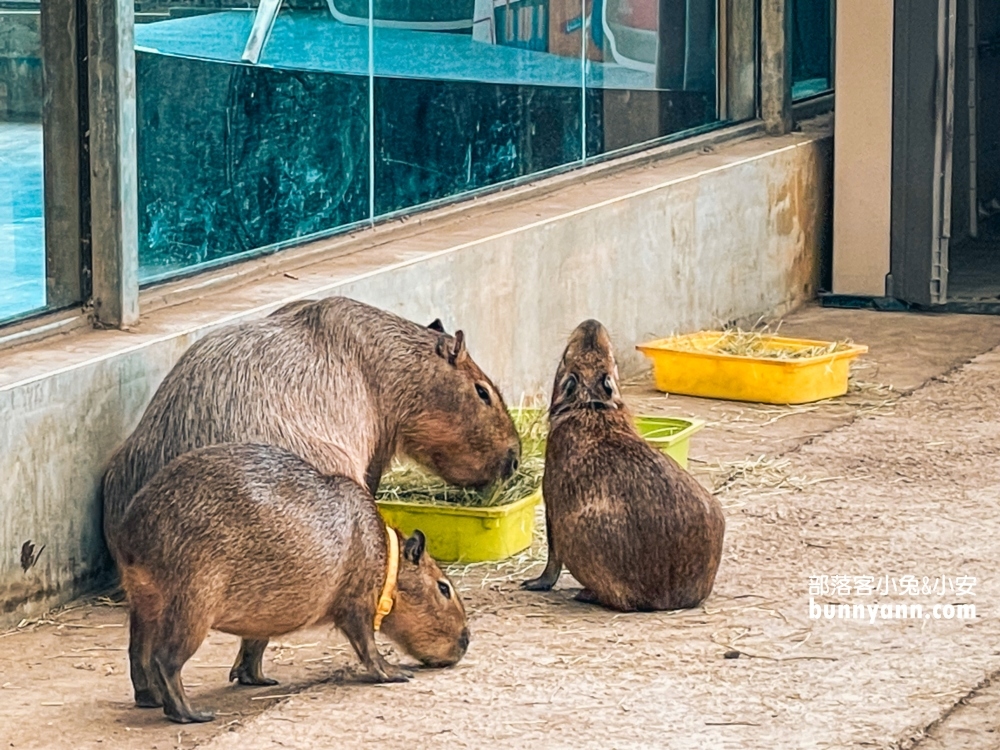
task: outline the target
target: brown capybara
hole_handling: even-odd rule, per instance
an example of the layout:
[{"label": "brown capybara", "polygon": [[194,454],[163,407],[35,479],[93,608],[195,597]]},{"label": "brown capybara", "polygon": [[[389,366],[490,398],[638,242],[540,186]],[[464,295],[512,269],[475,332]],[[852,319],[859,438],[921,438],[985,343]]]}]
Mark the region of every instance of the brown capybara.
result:
[{"label": "brown capybara", "polygon": [[681,609],[698,606],[711,592],[721,556],[725,522],[720,503],[671,458],[652,448],[638,435],[620,394],[617,369],[608,332],[598,321],[588,319],[573,331],[557,371],[549,415],[550,428],[546,449],[543,484],[548,540],[548,561],[542,575],[523,584],[529,590],[550,590],[558,580],[563,564],[584,587],[576,598],[624,611]]},{"label": "brown capybara", "polygon": [[[219,329],[194,344],[182,357],[160,385],[135,430],[112,459],[104,479],[104,532],[109,545],[113,544],[126,503],[167,462],[191,449],[225,442],[273,444],[294,452],[325,474],[343,474],[375,491],[386,467],[396,452],[412,457],[455,485],[480,486],[509,475],[516,467],[520,451],[518,435],[499,392],[468,354],[462,331],[448,336],[438,320],[426,327],[348,298],[330,298],[319,301],[294,301],[265,318]],[[266,642],[244,642],[230,677],[245,685],[273,684],[259,674]]]},{"label": "brown capybara", "polygon": [[[369,491],[348,477],[324,475],[293,454],[279,447],[247,444],[221,444],[188,452],[169,463],[129,502],[110,550],[120,568],[130,610],[130,671],[138,707],[162,707],[169,718],[180,723],[208,721],[213,715],[193,711],[180,678],[182,666],[196,651],[211,628],[259,641],[319,622],[332,622],[346,635],[373,679],[382,683],[407,680],[410,673],[383,660],[374,640],[376,608],[385,593],[393,605],[381,621],[381,630],[409,654],[430,667],[454,665],[466,652],[469,636],[464,608],[450,581],[424,550],[424,537],[419,531],[405,541],[383,524]],[[389,533],[397,540],[398,567],[394,587],[390,576]]]}]

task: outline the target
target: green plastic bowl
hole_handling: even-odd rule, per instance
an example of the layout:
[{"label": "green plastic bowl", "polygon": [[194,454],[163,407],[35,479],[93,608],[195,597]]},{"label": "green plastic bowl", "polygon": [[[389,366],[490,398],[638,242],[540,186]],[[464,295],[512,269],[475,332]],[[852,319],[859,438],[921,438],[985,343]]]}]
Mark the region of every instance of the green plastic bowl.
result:
[{"label": "green plastic bowl", "polygon": [[[638,432],[650,444],[673,458],[683,468],[687,469],[691,436],[705,427],[705,421],[696,419],[686,419],[645,415],[638,415],[633,418]],[[515,408],[510,410],[513,419],[518,425],[544,414],[544,410],[537,408]],[[545,452],[545,440],[538,440],[534,446],[523,445],[525,451],[535,449]]]}]

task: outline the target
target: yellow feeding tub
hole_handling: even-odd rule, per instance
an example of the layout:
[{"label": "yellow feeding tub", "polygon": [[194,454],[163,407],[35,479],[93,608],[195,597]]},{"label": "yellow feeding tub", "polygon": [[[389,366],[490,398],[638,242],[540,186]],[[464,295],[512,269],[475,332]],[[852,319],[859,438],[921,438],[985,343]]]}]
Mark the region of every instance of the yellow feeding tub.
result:
[{"label": "yellow feeding tub", "polygon": [[656,388],[664,392],[720,399],[778,404],[801,404],[838,396],[847,392],[850,361],[869,350],[866,346],[848,343],[818,341],[740,332],[711,331],[662,339],[637,346],[653,362]]},{"label": "yellow feeding tub", "polygon": [[530,546],[535,525],[535,509],[542,498],[539,490],[513,503],[490,507],[478,507],[379,500],[378,507],[386,522],[408,536],[418,529],[426,535],[428,553],[436,560],[442,562],[474,562],[503,560],[520,552]]}]

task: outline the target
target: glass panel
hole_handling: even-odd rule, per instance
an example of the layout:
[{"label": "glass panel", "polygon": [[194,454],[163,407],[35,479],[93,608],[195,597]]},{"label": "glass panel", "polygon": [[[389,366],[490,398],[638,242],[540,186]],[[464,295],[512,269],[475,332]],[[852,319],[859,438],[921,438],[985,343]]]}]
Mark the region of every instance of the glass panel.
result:
[{"label": "glass panel", "polygon": [[793,23],[792,58],[793,99],[800,99],[826,92],[832,88],[832,36],[833,0],[792,0]]},{"label": "glass panel", "polygon": [[[140,4],[136,25],[140,273],[143,283],[334,231],[370,219],[368,31],[366,21],[352,25],[334,22],[323,0],[262,1],[256,11],[243,0],[173,0]],[[255,21],[265,33],[257,65],[243,61]],[[266,32],[267,8],[278,9],[269,36]]]},{"label": "glass panel", "polygon": [[0,2],[0,321],[11,319],[42,308],[46,305],[43,214],[42,74],[38,2]]},{"label": "glass panel", "polygon": [[588,7],[587,119],[587,155],[602,154],[708,124],[717,121],[717,31],[716,0],[594,0]]},{"label": "glass panel", "polygon": [[[582,68],[580,60],[582,25],[580,0],[374,0],[374,137],[375,171],[374,212],[378,216],[493,185],[582,160],[581,110]],[[356,0],[330,0],[332,13],[340,23],[353,24],[360,15]]]}]

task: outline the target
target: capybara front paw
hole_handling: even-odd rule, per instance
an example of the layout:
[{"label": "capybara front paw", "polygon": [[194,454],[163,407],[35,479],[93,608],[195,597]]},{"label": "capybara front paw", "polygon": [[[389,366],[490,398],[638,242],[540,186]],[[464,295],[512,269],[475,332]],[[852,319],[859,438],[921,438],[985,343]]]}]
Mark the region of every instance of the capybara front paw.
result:
[{"label": "capybara front paw", "polygon": [[536,578],[527,580],[521,583],[521,588],[532,591],[548,591],[552,589],[555,583],[548,580],[543,576],[541,576]]},{"label": "capybara front paw", "polygon": [[166,713],[168,719],[176,723],[184,724],[197,723],[205,723],[215,720],[215,715],[209,712],[205,712],[187,711],[189,712]]},{"label": "capybara front paw", "polygon": [[278,681],[273,679],[264,677],[263,674],[254,674],[249,670],[240,665],[232,668],[229,677],[229,682],[238,681],[238,684],[246,686],[255,686],[262,687],[279,685]]},{"label": "capybara front paw", "polygon": [[414,676],[411,671],[398,666],[387,664],[376,677],[378,682],[391,683],[400,683],[409,681]]},{"label": "capybara front paw", "polygon": [[152,689],[148,689],[135,690],[135,705],[140,708],[160,708],[163,704],[162,700],[158,694]]}]

